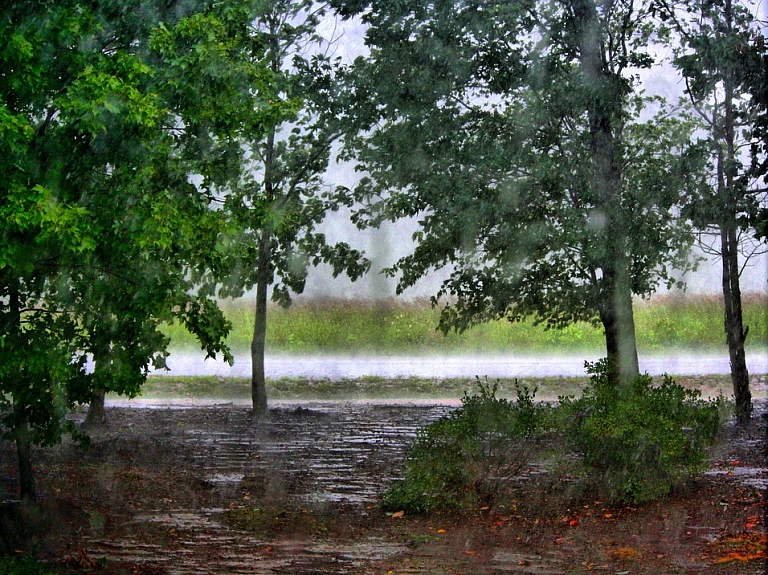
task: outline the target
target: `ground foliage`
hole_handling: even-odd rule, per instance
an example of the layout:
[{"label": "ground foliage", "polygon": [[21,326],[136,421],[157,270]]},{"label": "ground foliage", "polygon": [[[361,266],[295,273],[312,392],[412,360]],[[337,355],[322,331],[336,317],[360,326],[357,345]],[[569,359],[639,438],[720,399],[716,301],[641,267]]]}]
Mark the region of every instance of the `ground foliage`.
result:
[{"label": "ground foliage", "polygon": [[403,510],[409,513],[425,513],[440,509],[467,509],[491,504],[506,484],[530,463],[535,449],[537,436],[544,432],[546,406],[534,403],[535,390],[516,383],[517,399],[513,401],[497,397],[498,385],[478,381],[476,392],[470,395],[465,393],[460,407],[449,415],[419,430],[406,459],[403,479],[391,485],[383,497],[384,507],[394,511]]},{"label": "ground foliage", "polygon": [[579,399],[560,397],[557,415],[568,442],[581,456],[603,499],[624,504],[639,504],[665,497],[677,485],[702,472],[707,466],[707,447],[713,443],[718,432],[725,408],[724,399],[702,400],[700,391],[683,388],[666,375],[662,384],[654,386],[651,377],[646,374],[636,377],[629,385],[616,387],[609,378],[610,363],[603,360],[586,366],[591,375],[589,384]]},{"label": "ground foliage", "polygon": [[458,510],[493,504],[503,487],[540,455],[537,448],[545,433],[563,436],[567,447],[579,455],[584,466],[585,481],[601,500],[619,504],[642,504],[667,496],[673,488],[702,472],[707,464],[707,447],[713,443],[725,413],[724,399],[702,400],[698,390],[686,389],[667,377],[657,386],[649,375],[640,375],[628,384],[617,386],[610,374],[610,362],[604,360],[587,366],[590,382],[579,398],[561,396],[557,407],[533,403],[534,390],[516,383],[517,401],[496,398],[497,386],[479,383],[476,394],[464,395],[461,408],[419,431],[406,460],[403,479],[390,487],[382,498],[387,509],[426,514],[440,508]]}]

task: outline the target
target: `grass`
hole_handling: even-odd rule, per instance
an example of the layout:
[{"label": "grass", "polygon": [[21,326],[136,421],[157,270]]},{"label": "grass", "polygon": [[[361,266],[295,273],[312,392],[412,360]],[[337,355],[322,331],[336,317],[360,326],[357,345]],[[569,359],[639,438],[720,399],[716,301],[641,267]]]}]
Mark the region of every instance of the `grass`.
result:
[{"label": "grass", "polygon": [[[361,399],[459,399],[465,394],[477,391],[477,380],[473,378],[388,378],[369,376],[337,380],[322,378],[286,378],[267,380],[267,392],[270,400],[338,400]],[[150,376],[142,390],[142,397],[149,399],[163,399],[186,398],[228,400],[250,400],[250,380],[246,378],[227,378],[212,376]],[[589,379],[584,377],[546,377],[506,378],[498,380],[498,397],[516,398],[515,381],[537,389],[536,399],[553,400],[565,395],[580,396]],[[677,383],[685,387],[700,390],[705,397],[712,397],[719,395],[730,396],[732,392],[730,375],[709,375],[676,378]],[[766,375],[752,375],[753,396],[764,396]],[[653,378],[659,382],[664,378]]]},{"label": "grass", "polygon": [[[585,323],[578,323],[561,330],[547,330],[528,321],[514,324],[501,320],[477,326],[462,334],[449,333],[446,337],[436,330],[439,314],[427,301],[404,302],[395,300],[377,301],[317,300],[297,303],[287,310],[274,306],[269,309],[267,351],[278,353],[336,353],[348,351],[385,354],[447,353],[452,352],[477,353],[515,352],[520,353],[550,353],[601,352],[604,348],[602,328]],[[636,302],[635,319],[639,351],[643,353],[677,349],[697,351],[720,350],[725,346],[722,304],[718,296],[657,296],[649,301]],[[744,319],[749,328],[748,348],[763,349],[768,345],[768,294],[749,294],[744,297]],[[253,306],[250,301],[223,301],[222,307],[234,327],[227,342],[234,351],[249,348],[253,326]],[[195,340],[179,326],[168,326],[174,349],[197,348]]]}]

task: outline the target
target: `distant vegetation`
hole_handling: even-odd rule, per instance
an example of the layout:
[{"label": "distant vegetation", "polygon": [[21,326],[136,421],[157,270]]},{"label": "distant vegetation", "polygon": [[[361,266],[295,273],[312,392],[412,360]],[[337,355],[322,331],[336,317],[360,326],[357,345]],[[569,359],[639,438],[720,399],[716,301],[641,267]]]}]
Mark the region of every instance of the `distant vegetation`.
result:
[{"label": "distant vegetation", "polygon": [[[429,301],[401,302],[393,300],[379,301],[319,300],[298,302],[286,310],[276,306],[272,309],[267,338],[267,351],[283,353],[326,353],[357,352],[392,354],[463,352],[518,352],[522,353],[583,352],[604,351],[602,328],[583,323],[574,324],[562,330],[547,330],[530,322],[520,323],[497,321],[477,326],[462,334],[450,333],[446,337],[436,330],[440,310],[430,308]],[[726,350],[722,306],[719,296],[659,296],[635,304],[635,316],[638,344],[641,352],[660,352],[672,349]],[[745,324],[749,326],[748,348],[763,349],[768,345],[768,295],[752,294],[744,297]],[[248,349],[253,331],[253,311],[247,303],[237,301],[223,303],[226,315],[235,325],[228,341],[233,350]],[[167,330],[172,338],[172,347],[179,349],[195,347],[196,343],[183,329],[173,326]]]}]

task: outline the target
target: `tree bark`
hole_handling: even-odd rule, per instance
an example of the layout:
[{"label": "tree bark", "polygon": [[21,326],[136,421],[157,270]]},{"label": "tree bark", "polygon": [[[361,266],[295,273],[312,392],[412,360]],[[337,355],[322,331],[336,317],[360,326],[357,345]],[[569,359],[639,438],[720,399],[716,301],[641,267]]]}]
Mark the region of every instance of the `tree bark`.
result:
[{"label": "tree bark", "polygon": [[17,452],[19,475],[19,485],[20,499],[23,501],[32,502],[36,500],[36,489],[32,465],[31,450],[31,442],[29,436],[29,432],[27,422],[18,423],[14,433]]},{"label": "tree bark", "polygon": [[[717,158],[718,193],[723,211],[720,229],[723,270],[722,280],[726,339],[729,350],[732,383],[736,405],[736,413],[738,421],[743,424],[751,419],[752,404],[744,346],[746,335],[743,322],[740,286],[738,252],[738,236],[736,182],[735,166],[736,162],[736,145],[734,89],[736,82],[730,67],[726,65],[723,71],[723,86],[724,90],[723,103],[724,121],[723,132],[720,133],[725,149],[720,148]],[[733,13],[731,0],[726,0],[724,7],[724,17],[727,35],[732,38]]]},{"label": "tree bark", "polygon": [[[639,364],[637,350],[631,289],[626,281],[617,281],[613,273],[608,273],[610,293],[605,295],[605,304],[600,311],[600,317],[605,333],[607,358],[616,366],[619,379],[617,383],[634,379],[639,373]],[[619,272],[619,276],[628,274]]]},{"label": "tree bark", "polygon": [[93,397],[89,405],[87,414],[84,423],[84,427],[95,427],[104,425],[106,423],[105,402],[105,391],[102,389],[93,389]]},{"label": "tree bark", "polygon": [[733,390],[736,406],[736,415],[739,423],[744,424],[751,420],[752,404],[749,382],[749,375],[746,363],[745,344],[747,333],[743,324],[742,304],[741,299],[738,256],[738,245],[736,225],[721,226],[722,261],[723,265],[722,283],[724,306],[724,325],[729,353]]},{"label": "tree bark", "polygon": [[606,68],[601,39],[601,24],[594,0],[571,0],[571,8],[581,34],[581,40],[579,60],[584,82],[583,90],[588,101],[589,133],[597,206],[605,220],[605,243],[602,266],[603,280],[601,316],[605,330],[607,355],[615,361],[620,382],[629,381],[639,374],[633,311],[629,257],[625,233],[627,228],[623,221],[621,199],[621,171],[615,135],[621,131],[623,95],[617,87],[619,83],[613,81],[613,72]]},{"label": "tree bark", "polygon": [[254,331],[251,344],[252,376],[251,381],[253,412],[254,416],[260,418],[266,415],[268,410],[265,374],[265,358],[267,315],[267,293],[270,282],[270,249],[271,237],[268,230],[263,230],[259,243],[259,251],[257,265],[257,275]]}]

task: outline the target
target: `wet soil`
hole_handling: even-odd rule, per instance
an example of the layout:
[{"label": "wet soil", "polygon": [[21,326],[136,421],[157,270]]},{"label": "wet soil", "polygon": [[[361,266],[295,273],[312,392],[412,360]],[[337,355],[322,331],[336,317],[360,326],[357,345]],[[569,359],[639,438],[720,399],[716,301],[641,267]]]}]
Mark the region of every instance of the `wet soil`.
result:
[{"label": "wet soil", "polygon": [[[535,465],[512,484],[497,505],[458,516],[401,517],[383,512],[377,505],[378,494],[399,474],[405,450],[417,428],[447,413],[451,406],[415,404],[386,405],[355,402],[278,403],[265,422],[253,422],[247,408],[228,404],[170,408],[108,407],[108,426],[94,433],[90,450],[70,444],[35,452],[41,506],[29,511],[7,502],[0,509],[0,530],[9,546],[33,551],[59,569],[69,572],[172,574],[244,573],[255,574],[523,573],[528,574],[597,573],[628,574],[766,573],[764,560],[756,559],[765,549],[766,483],[768,479],[765,448],[768,401],[760,399],[751,428],[741,430],[729,421],[711,455],[711,470],[660,502],[635,508],[607,506],[567,473],[567,468]],[[9,443],[0,444],[0,494],[13,497],[16,478],[14,454]],[[14,529],[24,519],[36,529]]]}]

